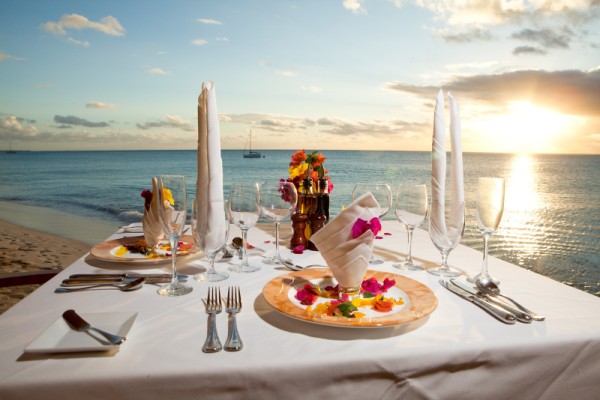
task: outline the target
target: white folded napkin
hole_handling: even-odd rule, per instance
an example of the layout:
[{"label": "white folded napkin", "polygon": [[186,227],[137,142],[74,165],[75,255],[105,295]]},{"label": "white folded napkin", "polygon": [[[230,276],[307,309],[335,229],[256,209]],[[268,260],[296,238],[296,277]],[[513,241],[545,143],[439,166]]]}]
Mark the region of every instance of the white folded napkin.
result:
[{"label": "white folded napkin", "polygon": [[198,170],[196,191],[197,217],[200,221],[206,221],[206,224],[202,224],[210,235],[207,241],[207,248],[211,248],[211,237],[217,238],[223,236],[226,229],[227,220],[225,216],[223,188],[223,176],[219,125],[214,84],[210,82],[207,84],[203,83],[201,93],[198,99]]},{"label": "white folded napkin", "polygon": [[449,230],[463,229],[465,208],[464,195],[464,180],[461,141],[461,128],[458,104],[449,92],[448,94],[451,116],[450,128],[451,146],[451,175],[450,179],[451,189],[451,207],[447,227],[445,217],[445,190],[446,168],[446,130],[444,114],[444,93],[441,89],[437,96],[434,118],[434,127],[432,147],[432,174],[431,181],[432,199],[430,223],[430,229],[437,231],[440,235],[445,236]]},{"label": "white folded napkin", "polygon": [[165,236],[159,214],[159,201],[158,182],[156,177],[152,177],[152,199],[149,208],[144,210],[143,220],[142,224],[144,236],[147,246],[154,248],[159,242],[165,238]]},{"label": "white folded napkin", "polygon": [[352,237],[352,229],[358,218],[368,221],[377,216],[379,204],[369,191],[357,199],[316,233],[311,236],[311,240],[320,252],[341,287],[355,287],[360,285],[368,268],[374,242],[375,234],[370,230],[365,231],[362,235],[354,239]]}]

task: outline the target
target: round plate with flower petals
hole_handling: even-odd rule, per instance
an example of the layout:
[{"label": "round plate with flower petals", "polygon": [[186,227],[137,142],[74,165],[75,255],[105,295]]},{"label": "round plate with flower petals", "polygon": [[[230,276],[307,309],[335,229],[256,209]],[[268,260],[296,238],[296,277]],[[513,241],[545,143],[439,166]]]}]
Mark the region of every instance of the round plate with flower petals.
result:
[{"label": "round plate with flower petals", "polygon": [[[131,236],[103,242],[93,247],[90,252],[94,257],[104,261],[131,263],[154,264],[160,263],[171,262],[171,255],[170,246],[168,246],[168,241],[161,241],[157,249],[153,253],[149,255],[132,252],[124,250],[123,245],[130,244],[143,240],[145,236]],[[179,238],[180,247],[177,256],[181,257],[194,254],[199,251],[194,244],[193,237],[188,235],[184,235]]]},{"label": "round plate with flower petals", "polygon": [[[431,289],[422,283],[404,276],[380,271],[367,271],[365,279],[375,278],[379,282],[383,282],[386,278],[395,280],[395,284],[383,296],[392,297],[397,300],[402,298],[403,304],[394,306],[390,312],[380,312],[360,306],[359,311],[366,315],[361,318],[350,318],[326,315],[313,312],[315,304],[309,309],[296,298],[296,294],[307,284],[324,286],[337,284],[330,270],[305,270],[294,272],[274,278],[263,287],[263,295],[268,303],[278,311],[290,317],[309,322],[338,327],[365,328],[388,327],[411,323],[426,317],[436,309],[438,303],[437,298]],[[320,298],[319,301],[329,301],[332,299],[324,299]]]}]

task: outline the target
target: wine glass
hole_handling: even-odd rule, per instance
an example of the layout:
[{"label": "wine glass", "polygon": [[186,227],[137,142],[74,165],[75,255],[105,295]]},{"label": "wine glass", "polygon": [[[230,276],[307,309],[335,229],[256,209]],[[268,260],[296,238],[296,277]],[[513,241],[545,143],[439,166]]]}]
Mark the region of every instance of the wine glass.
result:
[{"label": "wine glass", "polygon": [[397,219],[405,226],[408,236],[408,252],[405,261],[392,264],[394,267],[406,270],[423,270],[423,264],[412,259],[412,239],[414,229],[422,224],[427,214],[428,208],[428,198],[426,185],[420,184],[400,184],[396,197],[395,212]]},{"label": "wine glass", "polygon": [[195,199],[192,203],[191,224],[192,232],[196,245],[204,252],[209,261],[209,266],[208,271],[199,273],[193,276],[195,280],[200,281],[218,282],[226,279],[230,276],[225,272],[217,272],[214,266],[216,256],[226,244],[229,231],[229,222],[225,215],[225,209],[219,210],[213,210],[216,214],[209,219],[205,217],[201,216],[200,205]]},{"label": "wine glass", "polygon": [[159,196],[159,214],[163,229],[170,243],[171,248],[172,270],[172,278],[169,284],[158,289],[158,294],[164,296],[178,296],[187,294],[191,292],[193,288],[183,284],[178,280],[176,266],[176,260],[179,238],[183,231],[186,221],[187,205],[185,177],[176,175],[168,175],[164,176],[159,176],[158,182]]},{"label": "wine glass", "polygon": [[248,260],[247,251],[247,233],[250,228],[256,225],[261,213],[259,202],[258,184],[233,184],[230,191],[229,204],[229,212],[232,222],[242,230],[242,263],[229,266],[229,271],[240,272],[254,272],[260,270],[260,265],[251,265]]},{"label": "wine glass", "polygon": [[[359,183],[355,185],[352,194],[352,200],[354,201],[365,193],[370,192],[377,201],[379,205],[379,208],[373,210],[375,213],[374,217],[381,218],[388,212],[392,204],[392,193],[388,183]],[[369,263],[373,265],[381,264],[385,261],[377,258],[376,259],[372,253]]]},{"label": "wine glass", "polygon": [[[465,222],[464,207],[464,203],[462,203],[459,210],[451,210],[455,215],[449,220],[446,215],[445,220],[446,230],[438,226],[432,218],[434,214],[433,203],[429,218],[429,234],[432,241],[435,246],[440,252],[442,256],[442,261],[440,267],[429,269],[426,271],[432,274],[443,277],[455,277],[460,275],[460,272],[449,267],[447,261],[449,253],[459,244],[464,232]],[[448,200],[446,200],[446,211],[449,207]]]},{"label": "wine glass", "polygon": [[275,223],[275,252],[273,256],[264,258],[263,263],[272,265],[281,264],[281,258],[279,244],[279,230],[280,222],[285,218],[290,216],[296,207],[297,197],[297,192],[295,186],[292,182],[278,181],[269,181],[261,184],[259,190],[259,201],[263,216]]},{"label": "wine glass", "polygon": [[482,177],[478,179],[477,198],[477,218],[478,226],[484,239],[484,248],[482,268],[481,272],[473,277],[467,279],[472,282],[478,282],[490,281],[498,285],[499,282],[491,277],[488,272],[488,252],[489,242],[493,234],[497,229],[503,214],[504,207],[505,187],[505,180],[502,178]]}]

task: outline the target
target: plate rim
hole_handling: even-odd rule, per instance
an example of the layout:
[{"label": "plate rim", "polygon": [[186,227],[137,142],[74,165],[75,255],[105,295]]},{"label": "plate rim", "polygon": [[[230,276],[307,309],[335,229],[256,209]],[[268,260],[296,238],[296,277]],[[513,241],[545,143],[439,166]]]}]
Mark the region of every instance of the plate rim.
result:
[{"label": "plate rim", "polygon": [[[125,236],[114,239],[104,241],[92,247],[90,254],[96,258],[103,261],[123,263],[148,264],[154,264],[170,262],[172,257],[158,257],[150,259],[144,258],[133,258],[129,259],[120,257],[113,256],[110,252],[115,247],[142,239],[144,239],[144,235],[138,235],[134,236]],[[182,235],[179,240],[182,241],[194,244],[191,250],[185,254],[178,255],[178,259],[181,257],[186,257],[197,254],[199,251],[195,244],[192,235]]]},{"label": "plate rim", "polygon": [[[408,296],[410,304],[399,312],[380,317],[356,319],[350,318],[329,316],[317,314],[310,314],[290,301],[289,296],[289,289],[294,286],[294,281],[299,280],[307,281],[313,279],[333,278],[330,268],[325,270],[308,270],[292,272],[272,279],[263,287],[263,296],[269,305],[282,314],[297,320],[328,326],[350,328],[378,328],[393,327],[411,323],[429,316],[438,307],[438,300],[433,290],[423,283],[405,276],[383,271],[373,270],[367,270],[364,280],[373,277],[382,282],[385,277],[396,279],[395,287],[404,292]],[[291,280],[288,284],[285,280]],[[409,285],[408,289],[404,286]]]}]

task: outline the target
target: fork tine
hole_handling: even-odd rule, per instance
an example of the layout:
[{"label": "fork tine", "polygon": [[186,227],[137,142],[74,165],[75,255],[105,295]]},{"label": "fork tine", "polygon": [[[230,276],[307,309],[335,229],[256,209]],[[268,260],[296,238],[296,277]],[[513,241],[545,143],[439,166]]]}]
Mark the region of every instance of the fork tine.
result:
[{"label": "fork tine", "polygon": [[237,286],[236,289],[236,308],[239,310],[241,310],[242,306],[242,302],[240,290],[239,286]]},{"label": "fork tine", "polygon": [[221,311],[222,307],[222,299],[221,294],[220,287],[216,289],[218,294],[218,301],[217,310],[220,311]]},{"label": "fork tine", "polygon": [[235,300],[233,296],[232,297],[232,292],[231,287],[228,287],[226,303],[226,308],[230,309],[228,308],[234,307]]}]

